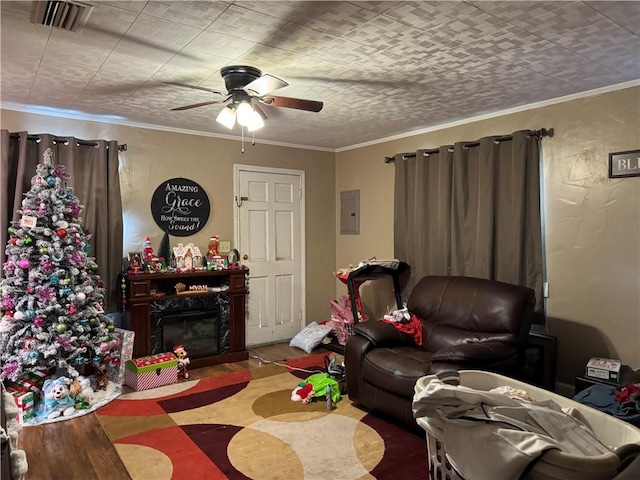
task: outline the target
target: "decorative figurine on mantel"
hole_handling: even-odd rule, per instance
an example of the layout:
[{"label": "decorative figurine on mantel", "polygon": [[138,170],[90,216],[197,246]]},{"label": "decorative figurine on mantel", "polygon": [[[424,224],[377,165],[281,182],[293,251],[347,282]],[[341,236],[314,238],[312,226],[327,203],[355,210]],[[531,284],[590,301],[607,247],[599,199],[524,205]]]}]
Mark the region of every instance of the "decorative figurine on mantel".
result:
[{"label": "decorative figurine on mantel", "polygon": [[154,253],[149,236],[146,236],[144,241],[143,244],[143,259],[146,263],[147,262],[151,261],[154,256]]},{"label": "decorative figurine on mantel", "polygon": [[207,258],[211,258],[219,255],[219,249],[218,251],[219,243],[219,239],[218,235],[212,235],[209,240],[208,250],[207,254]]},{"label": "decorative figurine on mantel", "polygon": [[199,248],[192,243],[185,244],[179,243],[173,249],[176,260],[176,268],[179,269],[191,270],[200,267],[202,263],[202,256]]},{"label": "decorative figurine on mantel", "polygon": [[224,269],[224,261],[223,257],[219,255],[219,239],[218,235],[212,235],[210,238],[208,251],[206,257],[206,264],[208,270],[220,270]]}]

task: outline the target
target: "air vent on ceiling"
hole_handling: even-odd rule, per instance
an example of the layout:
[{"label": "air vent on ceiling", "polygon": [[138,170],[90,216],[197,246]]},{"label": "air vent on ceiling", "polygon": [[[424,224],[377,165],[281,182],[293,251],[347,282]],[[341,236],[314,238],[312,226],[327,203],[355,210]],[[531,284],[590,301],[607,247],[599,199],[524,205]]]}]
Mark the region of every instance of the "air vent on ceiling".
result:
[{"label": "air vent on ceiling", "polygon": [[80,31],[84,27],[93,8],[92,5],[75,1],[74,2],[62,1],[38,1],[35,16],[35,23],[71,31]]}]

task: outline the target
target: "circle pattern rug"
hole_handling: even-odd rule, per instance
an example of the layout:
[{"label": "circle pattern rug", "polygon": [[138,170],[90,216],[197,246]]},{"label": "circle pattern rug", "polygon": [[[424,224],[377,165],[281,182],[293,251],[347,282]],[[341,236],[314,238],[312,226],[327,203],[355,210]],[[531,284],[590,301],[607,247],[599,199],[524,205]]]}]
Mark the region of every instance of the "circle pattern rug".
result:
[{"label": "circle pattern rug", "polygon": [[[317,371],[323,371],[323,354],[287,361],[291,368],[270,364],[255,369],[233,372],[145,391],[126,394],[95,412],[131,476],[134,480],[197,479],[268,479],[289,480],[428,479],[425,437],[411,432],[354,407],[347,397],[343,397],[333,410],[327,411],[324,398],[306,405],[291,400],[291,393],[302,379]],[[307,371],[292,370],[304,367]]]}]

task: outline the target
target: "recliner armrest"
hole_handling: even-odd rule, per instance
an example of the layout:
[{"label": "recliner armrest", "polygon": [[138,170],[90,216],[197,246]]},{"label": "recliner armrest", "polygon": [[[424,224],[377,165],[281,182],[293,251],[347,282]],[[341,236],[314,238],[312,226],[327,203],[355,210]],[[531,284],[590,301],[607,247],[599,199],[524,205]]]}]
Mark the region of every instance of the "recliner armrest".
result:
[{"label": "recliner armrest", "polygon": [[476,342],[474,343],[467,343],[446,347],[435,352],[431,358],[432,362],[479,363],[495,363],[518,354],[515,347],[503,342]]},{"label": "recliner armrest", "polygon": [[354,325],[354,330],[355,334],[361,335],[377,347],[390,347],[403,345],[409,343],[407,339],[408,337],[397,329],[392,325],[384,322],[374,320],[370,320],[365,322],[361,322]]}]

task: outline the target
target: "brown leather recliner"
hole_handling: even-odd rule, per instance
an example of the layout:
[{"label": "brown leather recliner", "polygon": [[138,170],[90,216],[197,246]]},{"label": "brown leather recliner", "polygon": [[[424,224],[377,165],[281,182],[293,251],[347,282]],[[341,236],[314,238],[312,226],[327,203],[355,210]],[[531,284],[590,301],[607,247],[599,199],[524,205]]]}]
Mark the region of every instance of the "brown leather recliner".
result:
[{"label": "brown leather recliner", "polygon": [[535,293],[531,288],[485,279],[456,276],[425,276],[415,285],[408,299],[408,311],[421,321],[423,346],[418,346],[411,335],[400,332],[394,325],[374,320],[355,324],[354,333],[345,346],[345,361],[348,397],[358,406],[389,417],[410,427],[419,429],[412,415],[412,401],[416,380],[422,376],[448,370],[474,369],[492,371],[514,376],[524,352],[535,306]]}]

